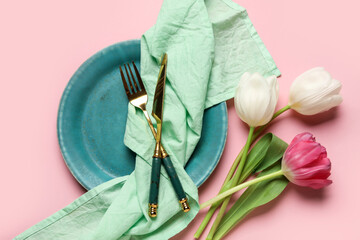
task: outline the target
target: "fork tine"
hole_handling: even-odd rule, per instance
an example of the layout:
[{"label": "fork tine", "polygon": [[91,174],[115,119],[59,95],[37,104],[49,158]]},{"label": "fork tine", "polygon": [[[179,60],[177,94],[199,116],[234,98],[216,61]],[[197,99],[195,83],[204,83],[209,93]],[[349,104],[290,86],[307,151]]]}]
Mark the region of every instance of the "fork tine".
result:
[{"label": "fork tine", "polygon": [[[133,95],[134,93],[135,95],[135,90],[134,90],[132,82],[130,77],[128,71],[126,64],[124,64],[124,69],[125,67],[126,74],[128,78],[129,84]],[[130,71],[131,73],[131,68]]]},{"label": "fork tine", "polygon": [[142,81],[141,77],[135,64],[133,60],[132,62],[133,66],[138,80],[140,87],[142,91],[145,91],[145,88]]},{"label": "fork tine", "polygon": [[128,85],[126,81],[126,79],[122,70],[121,66],[119,66],[121,76],[122,80],[125,90],[126,94],[128,97],[129,99],[130,91]]},{"label": "fork tine", "polygon": [[127,65],[128,67],[133,81],[136,91],[140,91],[139,87],[137,85],[136,80],[131,69],[131,67],[128,63]]}]

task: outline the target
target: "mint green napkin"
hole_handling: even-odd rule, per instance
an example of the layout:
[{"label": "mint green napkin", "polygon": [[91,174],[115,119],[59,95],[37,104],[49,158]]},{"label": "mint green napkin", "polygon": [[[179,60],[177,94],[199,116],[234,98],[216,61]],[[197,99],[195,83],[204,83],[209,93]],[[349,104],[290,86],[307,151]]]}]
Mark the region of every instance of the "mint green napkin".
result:
[{"label": "mint green napkin", "polygon": [[181,210],[175,194],[163,168],[161,172],[158,217],[154,219],[148,218],[147,211],[151,163],[154,146],[154,141],[143,114],[130,104],[124,142],[127,146],[137,153],[135,171],[129,176],[117,178],[96,187],[85,194],[63,209],[19,235],[14,239],[163,239],[167,239],[184,229],[196,215],[199,209],[197,188],[183,168],[191,155],[201,135],[202,121],[204,109],[233,97],[235,87],[244,71],[256,71],[266,75],[280,75],[278,70],[247,16],[246,10],[229,0],[185,0],[181,1],[165,0],[155,25],[142,36],[141,43],[141,74],[149,96],[148,111],[151,111],[153,95],[158,74],[160,57],[165,51],[168,55],[168,64],[162,140],[164,145],[171,157],[192,208],[190,212],[184,214]]}]

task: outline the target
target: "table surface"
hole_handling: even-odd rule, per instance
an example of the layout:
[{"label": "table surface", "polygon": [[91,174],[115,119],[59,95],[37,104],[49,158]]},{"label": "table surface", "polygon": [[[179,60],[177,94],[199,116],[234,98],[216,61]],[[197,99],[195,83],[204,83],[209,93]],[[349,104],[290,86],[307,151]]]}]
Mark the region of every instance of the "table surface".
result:
[{"label": "table surface", "polygon": [[[58,105],[63,91],[70,77],[85,60],[99,50],[116,42],[138,38],[155,23],[162,1],[83,1],[63,1],[57,2],[41,0],[28,1],[1,1],[0,6],[0,60],[1,72],[0,105],[1,112],[0,131],[2,171],[0,178],[1,199],[0,239],[9,239],[69,204],[85,192],[73,177],[63,161],[57,140],[56,125]],[[224,239],[262,239],[266,238],[287,239],[359,239],[358,222],[360,194],[358,190],[356,172],[360,167],[358,137],[360,127],[357,123],[360,116],[359,72],[360,37],[358,26],[360,19],[358,12],[360,4],[355,0],[330,1],[320,0],[287,1],[283,0],[263,1],[237,0],[239,4],[246,8],[257,30],[281,71],[279,107],[286,105],[290,84],[295,77],[306,70],[316,66],[323,66],[337,79],[343,82],[342,94],[345,99],[341,106],[326,113],[311,117],[304,117],[292,112],[285,113],[268,129],[289,143],[298,132],[311,131],[326,148],[333,165],[331,180],[335,182],[329,187],[319,191],[289,185],[279,198],[253,212]],[[199,194],[201,202],[213,197],[217,192],[232,162],[246,140],[247,128],[236,115],[232,100],[228,101],[229,127],[227,143],[219,165],[205,184],[200,187]],[[172,239],[191,239],[204,215],[203,210],[187,228]]]}]

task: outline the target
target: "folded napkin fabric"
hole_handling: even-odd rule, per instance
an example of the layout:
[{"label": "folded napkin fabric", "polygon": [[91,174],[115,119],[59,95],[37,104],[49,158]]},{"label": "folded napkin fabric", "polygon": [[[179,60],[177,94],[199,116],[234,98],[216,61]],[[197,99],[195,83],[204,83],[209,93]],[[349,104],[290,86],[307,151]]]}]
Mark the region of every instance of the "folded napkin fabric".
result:
[{"label": "folded napkin fabric", "polygon": [[266,75],[276,75],[280,74],[270,55],[257,34],[244,9],[230,0],[185,0],[181,1],[171,0],[164,0],[159,16],[155,25],[141,37],[141,75],[149,96],[148,111],[151,112],[153,95],[155,88],[161,55],[165,52],[168,54],[168,63],[162,141],[172,160],[189,200],[191,211],[187,213],[182,212],[175,193],[164,169],[161,170],[158,217],[152,219],[148,217],[147,209],[152,156],[155,142],[142,112],[129,105],[128,116],[124,143],[137,154],[135,171],[129,176],[117,178],[96,187],[83,195],[68,206],[19,235],[14,239],[166,239],[170,238],[185,228],[193,219],[199,211],[197,188],[185,171],[183,166],[187,163],[199,140],[201,133],[203,113],[205,109],[233,97],[235,87],[244,71],[256,71]]}]

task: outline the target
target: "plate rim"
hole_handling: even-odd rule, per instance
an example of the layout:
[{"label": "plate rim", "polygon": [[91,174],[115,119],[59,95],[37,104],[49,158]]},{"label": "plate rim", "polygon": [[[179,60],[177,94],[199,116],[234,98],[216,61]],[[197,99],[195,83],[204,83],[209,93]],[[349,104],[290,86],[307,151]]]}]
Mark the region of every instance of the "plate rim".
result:
[{"label": "plate rim", "polygon": [[[57,133],[58,143],[62,157],[68,169],[76,180],[82,187],[88,191],[92,189],[83,179],[79,178],[78,174],[70,161],[71,157],[68,154],[67,148],[64,143],[62,132],[63,118],[64,108],[70,92],[75,82],[79,79],[79,75],[97,58],[105,54],[120,45],[124,46],[132,44],[139,44],[140,39],[133,39],[115,43],[108,46],[99,50],[85,60],[75,71],[66,85],[61,96],[58,109],[57,122]],[[224,151],[228,132],[228,125],[227,106],[226,101],[216,104],[217,105],[221,104],[225,111],[224,117],[224,126],[222,140],[220,143],[221,147],[216,155],[216,160],[211,167],[210,171],[204,173],[204,174],[199,180],[194,183],[198,188],[206,181],[213,172],[220,161],[222,155]]]},{"label": "plate rim", "polygon": [[206,175],[205,173],[202,178],[196,183],[194,182],[198,189],[206,180],[207,180],[216,168],[219,163],[225,148],[225,144],[227,139],[228,131],[228,113],[226,101],[213,105],[212,107],[218,105],[222,105],[226,114],[225,113],[223,117],[224,119],[224,125],[223,127],[225,128],[223,132],[225,132],[224,136],[223,136],[221,144],[221,148],[217,153],[216,157],[217,159],[212,166],[210,171],[208,171]]}]

